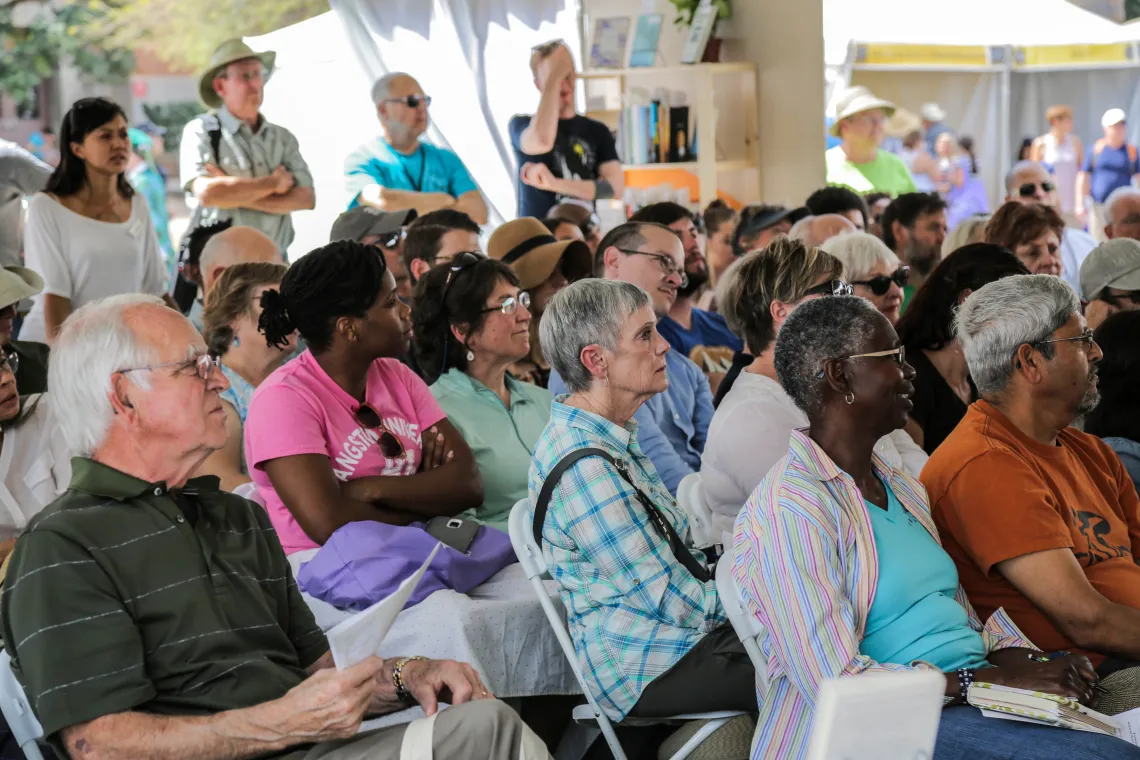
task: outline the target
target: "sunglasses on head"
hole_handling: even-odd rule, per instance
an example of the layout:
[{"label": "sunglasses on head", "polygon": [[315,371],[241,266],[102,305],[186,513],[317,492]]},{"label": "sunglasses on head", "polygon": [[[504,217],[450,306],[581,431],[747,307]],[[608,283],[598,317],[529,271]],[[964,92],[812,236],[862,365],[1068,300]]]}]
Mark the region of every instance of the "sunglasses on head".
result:
[{"label": "sunglasses on head", "polygon": [[1046,182],[1036,183],[1032,182],[1028,183],[1024,183],[1019,186],[1018,191],[1019,196],[1024,198],[1028,197],[1032,197],[1036,195],[1038,186],[1040,186],[1041,190],[1046,193],[1050,193],[1055,189],[1055,185],[1051,182],[1045,181]]},{"label": "sunglasses on head", "polygon": [[380,430],[380,435],[378,439],[378,445],[381,452],[386,458],[393,459],[403,458],[406,450],[399,438],[384,427],[383,422],[378,412],[365,402],[354,413],[355,420],[369,430]]},{"label": "sunglasses on head", "polygon": [[400,103],[405,105],[410,108],[414,109],[419,107],[421,103],[426,106],[430,107],[432,100],[431,96],[420,96],[412,94],[402,98],[389,98],[384,100],[385,103]]},{"label": "sunglasses on head", "polygon": [[837,279],[822,283],[805,291],[804,296],[817,295],[848,296],[853,295],[853,287],[845,281]]},{"label": "sunglasses on head", "polygon": [[896,284],[901,288],[905,286],[909,279],[910,266],[901,266],[895,272],[890,275],[880,275],[861,281],[853,281],[851,285],[859,285],[868,286],[874,295],[879,296],[885,295],[889,290],[892,282]]}]

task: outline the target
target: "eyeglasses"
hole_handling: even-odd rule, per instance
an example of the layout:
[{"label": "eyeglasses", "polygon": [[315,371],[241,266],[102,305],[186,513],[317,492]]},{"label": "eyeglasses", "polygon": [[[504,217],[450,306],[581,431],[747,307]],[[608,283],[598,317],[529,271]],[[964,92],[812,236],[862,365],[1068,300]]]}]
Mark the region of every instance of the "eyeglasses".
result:
[{"label": "eyeglasses", "polygon": [[247,84],[254,81],[264,81],[267,76],[267,72],[265,68],[255,70],[239,72],[233,74],[227,73],[225,78],[235,78]]},{"label": "eyeglasses", "polygon": [[385,427],[379,413],[367,403],[362,403],[354,413],[354,419],[369,430],[381,430],[377,443],[382,454],[388,459],[397,459],[405,456],[405,448],[399,438]]},{"label": "eyeglasses", "polygon": [[820,295],[849,296],[853,294],[853,286],[842,280],[836,279],[815,286],[805,291],[804,297],[812,295]]},{"label": "eyeglasses", "polygon": [[178,372],[193,366],[198,377],[203,380],[207,380],[212,369],[220,369],[220,358],[207,352],[191,359],[133,368],[121,369],[117,372],[124,374],[136,371],[146,371],[171,367],[176,367]]},{"label": "eyeglasses", "polygon": [[19,356],[14,352],[5,352],[0,348],[0,367],[6,366],[14,376],[18,371],[19,363]]},{"label": "eyeglasses", "polygon": [[889,290],[892,282],[898,285],[900,288],[906,285],[909,279],[910,266],[902,266],[890,275],[877,275],[867,280],[859,281],[853,281],[850,285],[861,285],[869,287],[874,295],[879,296],[885,295]]},{"label": "eyeglasses", "polygon": [[420,96],[412,94],[402,98],[389,98],[382,101],[384,103],[398,103],[403,104],[410,108],[414,109],[419,107],[421,103],[426,107],[430,107],[432,100],[432,96]]},{"label": "eyeglasses", "polygon": [[1050,193],[1055,189],[1055,185],[1050,182],[1046,181],[1039,183],[1024,183],[1019,186],[1018,191],[1019,196],[1024,198],[1036,196],[1038,186],[1045,193]]},{"label": "eyeglasses", "polygon": [[626,249],[618,248],[619,251],[628,255],[636,255],[649,257],[657,260],[662,272],[666,276],[670,276],[674,274],[679,274],[681,279],[679,286],[681,288],[688,286],[688,277],[683,268],[683,265],[678,266],[670,256],[664,254]]},{"label": "eyeglasses", "polygon": [[528,292],[523,291],[516,296],[509,297],[497,306],[483,309],[480,313],[487,313],[500,312],[506,315],[511,315],[515,313],[520,305],[529,310],[531,303],[531,299]]},{"label": "eyeglasses", "polygon": [[[893,358],[893,362],[901,368],[905,365],[905,347],[901,345],[897,348],[888,350],[851,355],[846,357],[841,357],[837,360],[847,360],[863,358]],[[816,374],[817,378],[821,379],[825,377],[825,371],[821,368]]]},{"label": "eyeglasses", "polygon": [[1130,302],[1134,306],[1140,306],[1140,291],[1129,291],[1122,293],[1113,293],[1106,287],[1099,296],[1097,300],[1101,300],[1119,308],[1129,308],[1120,303],[1124,301]]},{"label": "eyeglasses", "polygon": [[1080,335],[1062,338],[1053,338],[1032,342],[1030,345],[1038,346],[1046,344],[1065,342],[1079,341],[1083,343],[1086,351],[1092,348],[1095,343],[1094,331],[1090,329],[1085,329]]}]

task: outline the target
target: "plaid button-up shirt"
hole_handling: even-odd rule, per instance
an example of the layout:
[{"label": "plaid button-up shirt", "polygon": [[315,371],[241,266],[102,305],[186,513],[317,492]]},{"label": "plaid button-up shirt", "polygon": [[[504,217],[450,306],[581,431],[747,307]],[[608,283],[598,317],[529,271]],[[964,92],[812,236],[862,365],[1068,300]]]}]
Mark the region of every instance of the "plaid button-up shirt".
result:
[{"label": "plaid button-up shirt", "polygon": [[[591,692],[610,719],[621,721],[629,712],[647,685],[681,659],[705,634],[728,621],[712,581],[700,582],[677,561],[666,539],[658,533],[632,487],[601,457],[588,457],[571,465],[554,489],[543,525],[542,552],[553,576],[559,584],[579,662]],[[636,486],[652,500],[700,562],[704,555],[692,545],[687,519],[638,445],[636,421],[620,427],[600,416],[556,402],[552,405],[551,418],[537,444],[529,475],[528,490],[532,509],[548,473],[566,455],[581,448],[598,447],[624,463]]]}]

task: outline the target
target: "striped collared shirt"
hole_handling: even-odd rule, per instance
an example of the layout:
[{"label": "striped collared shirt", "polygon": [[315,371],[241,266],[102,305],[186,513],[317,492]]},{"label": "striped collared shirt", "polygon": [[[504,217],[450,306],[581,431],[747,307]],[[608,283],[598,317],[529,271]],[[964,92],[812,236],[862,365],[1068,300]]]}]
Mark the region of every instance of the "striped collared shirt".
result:
[{"label": "striped collared shirt", "polygon": [[[879,663],[860,653],[859,647],[878,582],[878,559],[870,517],[863,498],[851,477],[842,471],[803,431],[793,431],[787,455],[775,465],[746,503],[735,524],[733,573],[748,609],[766,627],[760,643],[767,662],[766,689],[758,694],[760,712],[752,760],[794,760],[806,754],[817,694],[824,680],[867,672],[933,669],[928,663]],[[872,464],[903,505],[937,541],[938,535],[930,514],[926,493],[920,481],[890,466],[875,453]],[[955,599],[967,610],[970,626],[981,633],[987,652],[1013,647],[1034,648],[1001,609],[983,627],[960,585]]]},{"label": "striped collared shirt", "polygon": [[[674,665],[706,634],[727,621],[713,581],[701,583],[680,564],[627,483],[609,463],[598,457],[589,457],[571,465],[554,489],[543,526],[543,555],[561,591],[571,634],[586,683],[602,708],[612,720],[623,720],[651,681]],[[706,559],[692,544],[688,522],[637,443],[637,424],[632,420],[621,427],[600,416],[556,402],[552,404],[551,419],[538,442],[529,474],[529,497],[532,508],[549,471],[566,455],[580,448],[598,447],[626,465],[631,478],[670,522],[700,563]]]}]

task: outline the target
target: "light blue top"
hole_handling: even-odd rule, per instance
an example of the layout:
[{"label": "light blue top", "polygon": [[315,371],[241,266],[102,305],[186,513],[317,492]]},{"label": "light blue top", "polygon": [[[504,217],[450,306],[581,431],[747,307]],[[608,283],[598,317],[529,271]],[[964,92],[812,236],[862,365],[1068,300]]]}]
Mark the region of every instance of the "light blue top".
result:
[{"label": "light blue top", "polygon": [[987,667],[985,646],[981,635],[970,627],[966,610],[955,598],[959,584],[957,570],[951,558],[924,527],[904,508],[889,485],[884,482],[889,507],[885,510],[867,501],[879,564],[879,578],[873,602],[868,614],[860,652],[879,662],[906,664],[921,660],[947,672],[962,668]]},{"label": "light blue top", "polygon": [[472,450],[479,468],[483,485],[484,501],[480,507],[465,512],[462,516],[506,532],[509,513],[514,504],[527,496],[527,477],[534,448],[549,420],[553,396],[548,390],[507,377],[506,382],[510,397],[510,409],[506,407],[497,394],[475,379],[453,367],[429,387],[450,422],[456,427]]},{"label": "light blue top", "polygon": [[255,388],[236,372],[228,367],[223,362],[220,366],[222,372],[230,383],[230,387],[220,394],[221,399],[230,403],[235,409],[243,425],[246,419],[249,407]]},{"label": "light blue top", "polygon": [[[693,362],[676,351],[670,351],[666,354],[668,390],[650,399],[633,416],[638,426],[638,441],[640,448],[653,463],[661,479],[674,495],[680,482],[687,474],[700,471],[701,459],[714,410],[713,399],[707,379]],[[552,369],[547,388],[556,396],[566,394],[568,389],[556,370]]]},{"label": "light blue top", "polygon": [[1138,491],[1140,491],[1140,442],[1121,437],[1107,437],[1103,439],[1117,454]]},{"label": "light blue top", "polygon": [[377,184],[388,189],[418,192],[442,192],[457,198],[465,193],[478,188],[459,157],[452,151],[422,142],[412,154],[406,155],[394,150],[381,138],[377,137],[354,150],[345,160],[344,171],[349,210],[359,205],[359,194],[367,186]]}]

